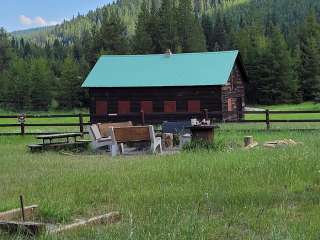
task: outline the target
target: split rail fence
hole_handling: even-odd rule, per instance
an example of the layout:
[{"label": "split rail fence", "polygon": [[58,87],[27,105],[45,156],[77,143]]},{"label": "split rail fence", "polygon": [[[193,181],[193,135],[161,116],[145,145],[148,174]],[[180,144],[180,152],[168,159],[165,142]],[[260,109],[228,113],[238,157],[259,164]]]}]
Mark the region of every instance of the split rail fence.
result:
[{"label": "split rail fence", "polygon": [[[90,121],[83,120],[90,117],[90,114],[83,114],[62,114],[40,115],[31,114],[11,115],[0,115],[0,135],[30,135],[54,133],[62,133],[53,131],[47,132],[33,132],[25,131],[30,127],[37,127],[37,130],[42,127],[61,127],[76,127],[78,133],[86,134],[85,127],[91,124]],[[145,113],[142,111],[138,113],[118,114],[108,114],[104,116],[94,116],[99,120],[111,122],[128,121],[144,125],[150,123],[155,124],[159,124],[165,121],[172,121],[185,120],[193,118],[218,119],[216,118],[222,115],[222,112],[209,112],[205,109],[199,113],[190,113],[186,112],[174,113]],[[320,111],[272,111],[268,110],[262,111],[255,111],[233,112],[227,112],[231,116],[237,114],[241,114],[241,116],[256,115],[261,115],[261,118],[249,120],[244,119],[236,121],[222,121],[225,123],[264,123],[268,131],[273,123],[320,123]],[[281,114],[289,115],[302,114],[319,114],[319,118],[311,119],[272,119],[270,115],[278,115]],[[33,119],[62,119],[56,123],[27,123]],[[15,128],[19,129],[19,131],[9,132],[2,131],[2,128],[6,128],[11,130]],[[5,119],[8,121],[8,119],[16,119],[16,123],[3,123]],[[63,122],[63,119],[68,119],[75,119],[75,121],[71,123]]]}]

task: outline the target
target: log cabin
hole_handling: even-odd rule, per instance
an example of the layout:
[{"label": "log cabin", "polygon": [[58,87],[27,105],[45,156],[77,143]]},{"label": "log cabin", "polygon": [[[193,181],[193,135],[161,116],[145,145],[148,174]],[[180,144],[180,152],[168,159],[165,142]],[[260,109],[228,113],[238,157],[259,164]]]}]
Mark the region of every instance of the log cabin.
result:
[{"label": "log cabin", "polygon": [[90,102],[91,123],[111,121],[107,116],[118,116],[118,120],[133,120],[129,116],[135,116],[142,111],[148,116],[151,123],[159,122],[167,120],[184,120],[188,116],[195,115],[205,109],[217,120],[238,120],[242,118],[245,104],[245,84],[247,80],[247,75],[238,50],[230,51],[173,54],[169,51],[163,54],[137,55],[113,55],[101,56],[81,87],[89,88]]}]

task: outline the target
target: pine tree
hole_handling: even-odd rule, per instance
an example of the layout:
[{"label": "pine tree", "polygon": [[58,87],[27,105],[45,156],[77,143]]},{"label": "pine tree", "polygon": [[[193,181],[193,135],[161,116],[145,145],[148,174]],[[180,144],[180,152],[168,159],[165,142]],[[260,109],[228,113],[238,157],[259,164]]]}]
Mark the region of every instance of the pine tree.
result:
[{"label": "pine tree", "polygon": [[292,58],[286,42],[283,35],[278,27],[272,27],[270,33],[271,39],[270,46],[269,50],[272,55],[272,70],[273,80],[274,103],[288,102],[292,102],[298,89],[298,76],[295,70],[294,61]]},{"label": "pine tree", "polygon": [[208,14],[204,14],[201,19],[201,23],[206,40],[206,46],[208,51],[213,51],[214,47],[213,42],[213,23],[212,19]]},{"label": "pine tree", "polygon": [[60,90],[58,98],[58,101],[60,105],[60,107],[65,108],[71,109],[72,108],[79,107],[80,105],[79,100],[82,93],[81,85],[83,80],[80,75],[78,66],[74,59],[70,57],[67,57],[64,62],[61,77],[59,84],[60,86]]},{"label": "pine tree", "polygon": [[125,54],[129,53],[129,44],[127,38],[127,29],[123,22],[119,16],[119,14],[112,12],[110,15],[106,14],[104,16],[101,27],[100,32],[101,48],[104,53],[111,54]]},{"label": "pine tree", "polygon": [[35,110],[47,111],[49,107],[52,99],[50,84],[51,81],[52,83],[52,73],[46,60],[41,58],[37,58],[39,59],[35,59],[31,60],[30,65],[30,70],[29,77],[30,85],[33,87],[30,87],[31,91],[30,93],[32,109]]},{"label": "pine tree", "polygon": [[230,47],[230,43],[227,31],[227,27],[225,25],[225,20],[223,16],[222,16],[220,12],[218,12],[216,16],[214,27],[214,29],[212,39],[212,43],[210,43],[214,46],[214,50],[217,51],[224,50],[228,50]]},{"label": "pine tree", "polygon": [[259,81],[257,86],[259,99],[262,103],[274,104],[276,103],[291,102],[295,101],[297,90],[298,92],[298,78],[297,74],[295,70],[294,62],[292,58],[286,42],[283,35],[278,27],[272,26],[274,27],[270,27],[270,31],[269,35],[270,37],[268,47],[263,54],[257,63],[258,64],[258,73]]},{"label": "pine tree", "polygon": [[[263,73],[269,71],[265,67],[265,54],[267,46],[267,40],[263,34],[262,26],[253,26],[249,28],[245,28],[238,32],[235,36],[235,47],[240,50],[241,56],[243,57],[247,72],[248,72],[248,80],[249,82],[245,90],[246,90],[247,101],[250,103],[263,103],[262,97],[260,93],[260,86],[264,86],[261,83],[261,79],[265,74]],[[266,64],[268,64],[267,60]]]},{"label": "pine tree", "polygon": [[153,52],[154,53],[163,53],[160,44],[160,38],[159,40],[160,32],[159,26],[160,24],[160,19],[156,0],[152,0],[150,15],[149,23],[148,26],[148,30],[147,30],[150,35],[152,40]]},{"label": "pine tree", "polygon": [[179,0],[178,11],[177,21],[178,25],[178,30],[180,45],[183,52],[198,52],[205,51],[206,49],[205,37],[203,33],[203,30],[198,20],[195,16],[191,1],[192,0]]},{"label": "pine tree", "polygon": [[320,37],[320,25],[316,19],[315,13],[314,12],[307,17],[305,22],[302,28],[300,36],[301,64],[300,72],[301,82],[301,89],[303,96],[303,100],[314,100],[320,96],[320,64],[319,66],[320,58],[320,45],[319,41]]},{"label": "pine tree", "polygon": [[30,82],[29,74],[30,70],[30,63],[20,58],[15,58],[11,62],[7,77],[8,80],[4,86],[7,89],[3,97],[7,107],[17,110],[21,110],[25,108],[30,107],[31,103],[31,88],[34,87]]},{"label": "pine tree", "polygon": [[135,34],[133,38],[133,49],[134,53],[142,54],[151,53],[153,52],[153,44],[151,35],[148,30],[149,30],[149,26],[151,18],[149,7],[147,2],[145,1],[144,0],[141,6],[141,9],[136,26],[136,29]]},{"label": "pine tree", "polygon": [[64,59],[65,57],[65,53],[62,43],[57,39],[56,39],[53,44],[53,56],[55,60],[60,61]]},{"label": "pine tree", "polygon": [[11,59],[12,50],[10,46],[10,42],[9,41],[6,33],[4,29],[2,28],[0,28],[0,74],[6,69],[8,68],[10,59]]},{"label": "pine tree", "polygon": [[161,48],[161,51],[164,52],[168,49],[169,49],[173,52],[179,52],[180,50],[178,33],[177,18],[177,11],[174,0],[163,0],[162,3],[161,7],[159,11],[159,44]]}]

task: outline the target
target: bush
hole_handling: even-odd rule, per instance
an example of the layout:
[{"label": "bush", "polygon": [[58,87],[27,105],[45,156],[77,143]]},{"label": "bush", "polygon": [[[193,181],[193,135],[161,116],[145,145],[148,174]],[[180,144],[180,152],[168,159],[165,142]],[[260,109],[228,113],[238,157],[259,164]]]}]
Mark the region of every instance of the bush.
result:
[{"label": "bush", "polygon": [[222,151],[226,150],[226,146],[227,147],[224,141],[220,140],[215,140],[211,143],[203,140],[199,140],[195,141],[192,141],[189,143],[183,146],[183,150],[186,151],[195,151],[199,150],[216,151]]}]

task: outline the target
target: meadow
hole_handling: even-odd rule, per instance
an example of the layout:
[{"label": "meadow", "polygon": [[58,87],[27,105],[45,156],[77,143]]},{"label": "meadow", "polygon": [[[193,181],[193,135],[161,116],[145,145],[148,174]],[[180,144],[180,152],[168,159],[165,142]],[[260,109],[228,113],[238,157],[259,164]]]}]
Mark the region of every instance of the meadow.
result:
[{"label": "meadow", "polygon": [[[89,151],[81,153],[48,152],[32,154],[27,149],[26,144],[37,142],[33,136],[0,136],[0,212],[18,207],[20,193],[24,196],[26,205],[39,204],[42,221],[49,223],[70,223],[77,219],[86,218],[112,211],[121,211],[122,221],[116,225],[90,227],[60,235],[43,235],[38,239],[300,239],[318,239],[320,234],[320,148],[319,131],[314,126],[299,122],[299,125],[287,124],[272,124],[272,131],[265,131],[265,124],[221,124],[215,135],[215,147],[210,150],[201,149],[192,151],[185,151],[172,155],[148,155],[112,158],[105,154],[96,154]],[[290,138],[302,144],[272,149],[261,146],[265,141]],[[244,135],[251,135],[261,144],[257,147],[248,151],[241,147]],[[0,232],[0,239],[23,239],[19,236],[10,236]],[[291,130],[297,127],[305,130]]]},{"label": "meadow", "polygon": [[[18,207],[18,195],[23,194],[27,204],[39,204],[43,221],[54,223],[67,223],[79,218],[85,218],[111,211],[120,211],[123,217],[121,222],[114,225],[89,228],[57,236],[42,236],[41,239],[258,239],[316,239],[320,233],[320,209],[319,205],[320,195],[320,144],[318,131],[245,131],[219,130],[216,135],[216,144],[223,146],[214,151],[201,150],[192,152],[183,152],[175,155],[159,156],[146,155],[144,156],[111,158],[106,155],[98,155],[88,152],[65,155],[60,152],[50,152],[35,154],[28,152],[26,145],[34,140],[32,136],[18,137],[0,137],[0,211]],[[290,138],[304,143],[300,145],[273,149],[260,147],[250,150],[241,149],[242,139],[245,134],[251,134],[261,143],[267,140]],[[10,236],[2,234],[0,239],[17,239],[17,236]]]}]

